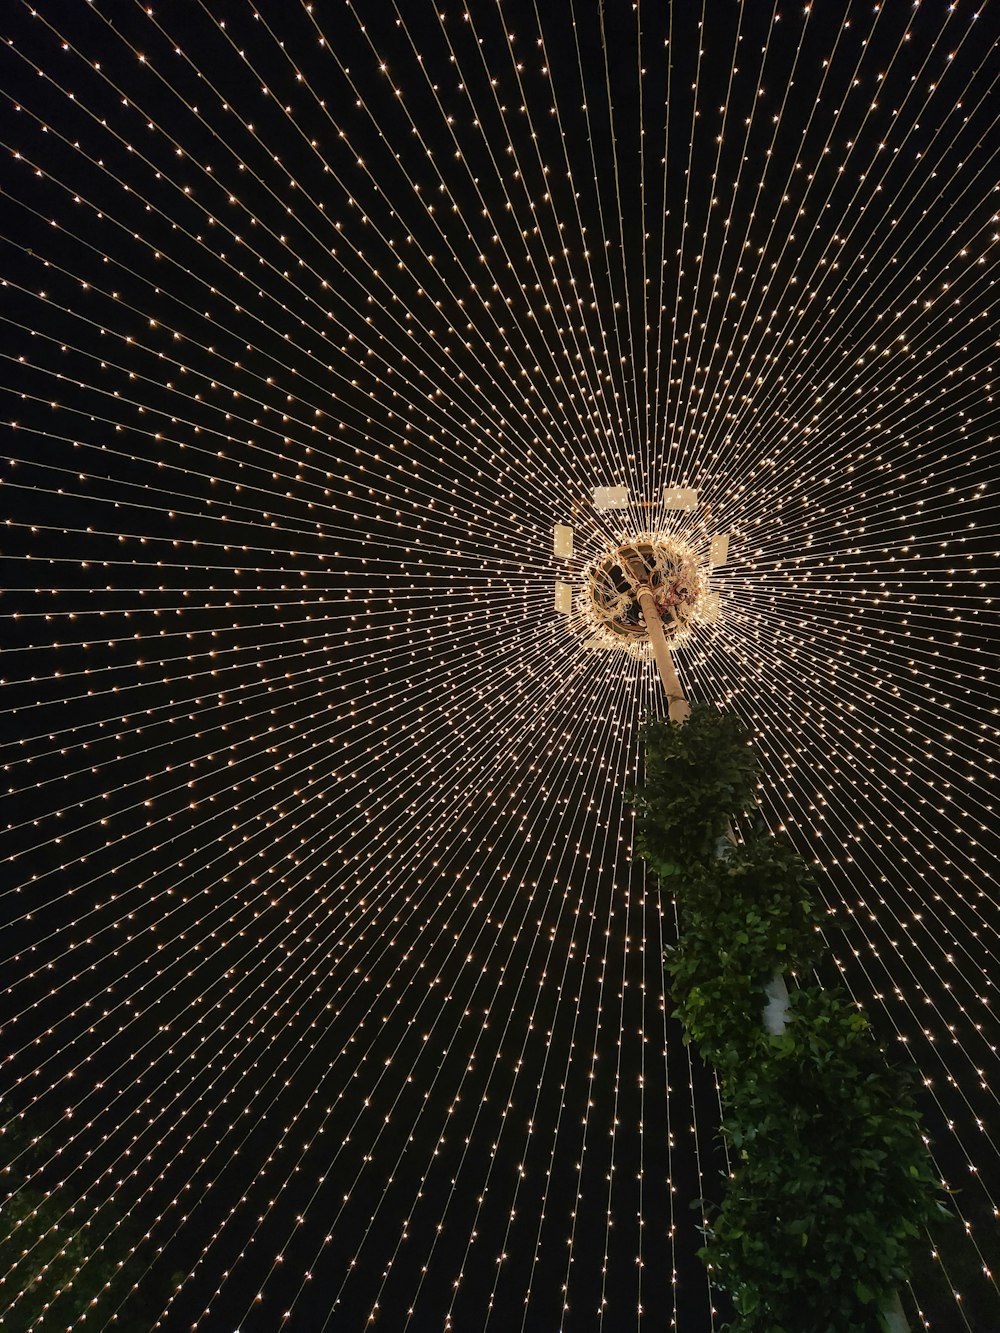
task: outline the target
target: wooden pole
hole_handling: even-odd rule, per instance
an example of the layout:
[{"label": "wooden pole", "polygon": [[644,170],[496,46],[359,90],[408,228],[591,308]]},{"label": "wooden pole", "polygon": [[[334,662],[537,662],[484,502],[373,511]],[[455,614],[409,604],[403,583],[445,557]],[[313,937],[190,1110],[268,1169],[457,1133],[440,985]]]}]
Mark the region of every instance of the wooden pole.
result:
[{"label": "wooden pole", "polygon": [[896,1291],[881,1308],[881,1313],[885,1322],[885,1333],[909,1333],[910,1326],[903,1310],[898,1291]]},{"label": "wooden pole", "polygon": [[641,561],[638,567],[632,560],[625,557],[623,563],[634,584],[634,589],[643,613],[646,630],[664,689],[668,699],[668,713],[672,722],[683,723],[690,714],[690,707],[686,699],[675,668],[663,628],[662,618],[649,582],[647,569]]},{"label": "wooden pole", "polygon": [[684,695],[666,639],[660,614],[651,587],[647,584],[641,584],[637,590],[639,603],[642,609],[647,632],[659,672],[668,700],[669,717],[674,722],[683,723],[690,714],[690,707]]}]

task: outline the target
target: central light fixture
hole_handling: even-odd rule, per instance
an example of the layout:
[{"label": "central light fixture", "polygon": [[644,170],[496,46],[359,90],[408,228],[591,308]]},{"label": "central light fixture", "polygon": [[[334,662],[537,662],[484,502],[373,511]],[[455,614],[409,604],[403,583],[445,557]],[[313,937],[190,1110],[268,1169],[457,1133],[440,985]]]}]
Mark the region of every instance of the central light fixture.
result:
[{"label": "central light fixture", "polygon": [[646,532],[593,560],[583,571],[578,599],[582,627],[589,631],[594,646],[623,647],[634,656],[645,658],[653,656],[645,617],[636,593],[635,574],[639,571],[652,592],[667,641],[675,648],[689,637],[693,621],[714,619],[706,569],[693,548],[675,534]]},{"label": "central light fixture", "polygon": [[[670,676],[669,652],[685,643],[696,624],[715,624],[719,621],[722,584],[712,575],[729,561],[729,533],[708,534],[709,511],[695,527],[695,534],[656,527],[628,534],[628,526],[604,518],[608,511],[648,510],[652,504],[633,501],[626,485],[595,486],[590,504],[581,499],[574,504],[575,515],[584,519],[588,545],[597,538],[600,549],[588,559],[576,557],[573,526],[555,524],[552,552],[567,563],[563,575],[555,583],[555,610],[568,617],[588,648],[623,649],[637,659],[656,659],[663,675]],[[699,491],[690,487],[664,486],[659,509],[692,516],[699,507]]]}]

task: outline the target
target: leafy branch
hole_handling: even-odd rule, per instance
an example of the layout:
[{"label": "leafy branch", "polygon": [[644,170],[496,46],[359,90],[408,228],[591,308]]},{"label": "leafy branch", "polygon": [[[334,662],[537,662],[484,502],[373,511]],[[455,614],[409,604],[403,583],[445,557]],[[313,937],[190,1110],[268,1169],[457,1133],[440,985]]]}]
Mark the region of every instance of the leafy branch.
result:
[{"label": "leafy branch", "polygon": [[738,843],[730,832],[755,808],[759,771],[749,732],[735,717],[698,705],[685,725],[654,720],[645,726],[646,782],[631,794],[637,813],[639,851],[676,899],[681,925],[681,939],[667,960],[671,994],[686,1037],[719,1072],[724,1104],[723,1132],[734,1165],[724,1201],[712,1216],[702,1256],[731,1295],[738,1315],[732,1333],[877,1333],[885,1327],[883,1305],[910,1272],[912,1241],[944,1214],[907,1076],[887,1063],[857,1005],[814,984],[804,984],[792,993],[786,1030],[774,1037],[762,1027],[765,988],[775,973],[801,973],[816,963],[829,914],[818,904],[812,872],[788,843],[744,826]]}]

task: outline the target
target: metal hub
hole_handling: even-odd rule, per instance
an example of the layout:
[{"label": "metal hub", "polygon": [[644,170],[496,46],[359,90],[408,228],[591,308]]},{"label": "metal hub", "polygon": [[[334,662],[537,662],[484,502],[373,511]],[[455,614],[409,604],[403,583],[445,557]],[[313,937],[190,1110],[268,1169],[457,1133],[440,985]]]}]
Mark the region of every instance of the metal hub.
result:
[{"label": "metal hub", "polygon": [[634,592],[635,581],[630,572],[641,573],[643,581],[649,584],[662,618],[665,635],[674,644],[682,642],[690,632],[690,624],[702,612],[707,592],[707,581],[694,552],[684,541],[669,535],[641,534],[632,543],[623,545],[592,562],[584,572],[584,612],[593,630],[607,641],[642,651],[649,643],[644,619]]}]

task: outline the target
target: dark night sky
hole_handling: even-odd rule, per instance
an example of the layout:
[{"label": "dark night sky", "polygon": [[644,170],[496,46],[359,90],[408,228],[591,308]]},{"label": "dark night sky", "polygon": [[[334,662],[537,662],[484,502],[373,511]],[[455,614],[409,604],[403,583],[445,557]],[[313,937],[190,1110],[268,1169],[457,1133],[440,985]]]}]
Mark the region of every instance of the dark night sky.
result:
[{"label": "dark night sky", "polygon": [[[630,856],[639,720],[663,708],[650,664],[587,648],[583,614],[554,614],[552,532],[596,485],[629,485],[634,506],[613,518],[623,536],[659,524],[701,549],[712,532],[733,534],[718,625],[701,625],[677,657],[690,696],[729,706],[755,728],[764,765],[763,814],[813,862],[832,915],[823,981],[848,986],[894,1057],[915,1066],[933,1154],[971,1231],[945,1274],[929,1257],[906,1301],[935,1329],[1000,1329],[1000,1300],[980,1268],[998,1262],[996,1126],[995,559],[997,4],[756,5],[505,3],[132,4],[9,3],[0,18],[0,349],[3,371],[5,914],[3,1122],[11,1122],[12,1190],[50,1192],[51,1216],[128,1261],[85,1325],[234,1331],[356,1329],[583,1331],[720,1329],[726,1306],[697,1261],[699,1208],[724,1171],[715,1086],[668,1016],[660,961],[674,911]],[[655,503],[664,484],[698,487],[696,515],[665,514]],[[3,1326],[27,1327],[16,1299],[29,1258],[0,1287]],[[600,540],[580,526],[575,578]],[[66,1297],[38,1327],[67,1327]]]}]

